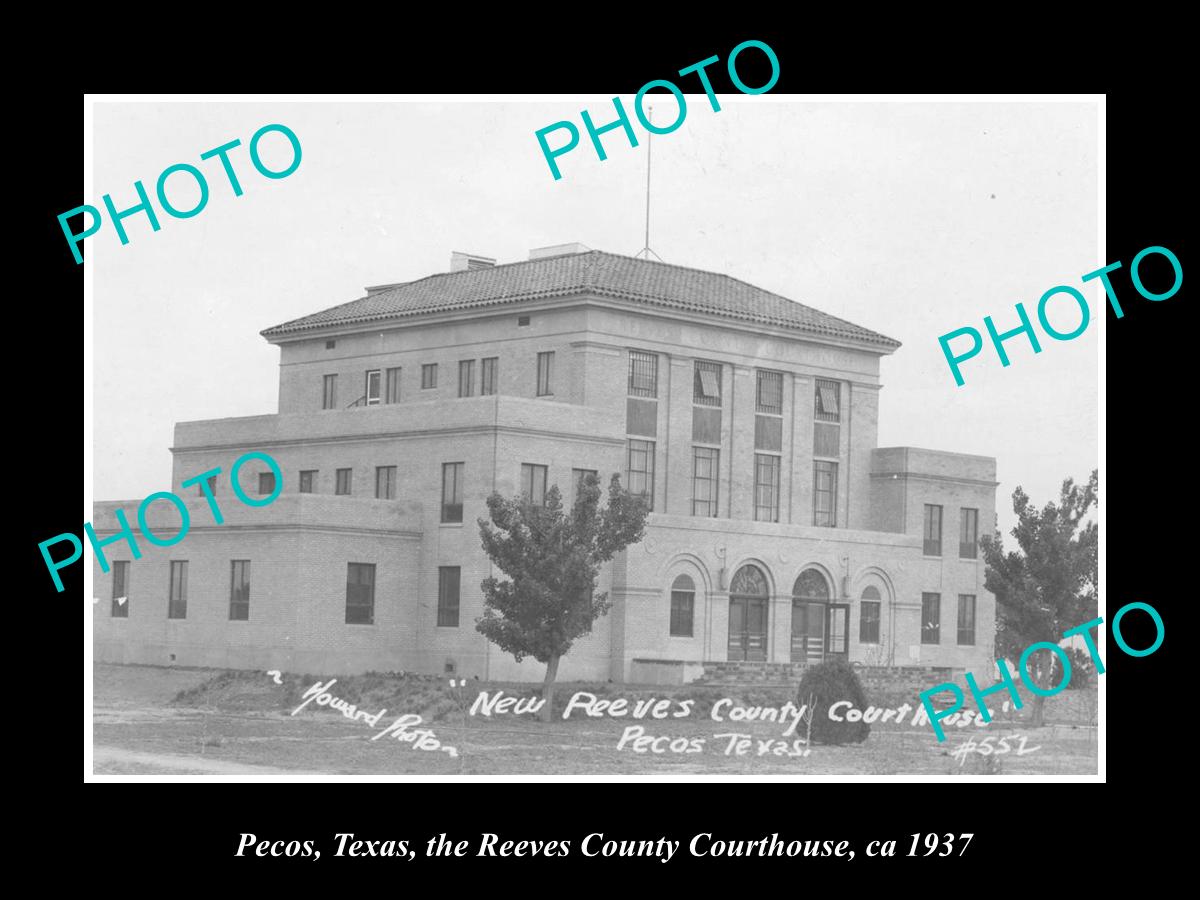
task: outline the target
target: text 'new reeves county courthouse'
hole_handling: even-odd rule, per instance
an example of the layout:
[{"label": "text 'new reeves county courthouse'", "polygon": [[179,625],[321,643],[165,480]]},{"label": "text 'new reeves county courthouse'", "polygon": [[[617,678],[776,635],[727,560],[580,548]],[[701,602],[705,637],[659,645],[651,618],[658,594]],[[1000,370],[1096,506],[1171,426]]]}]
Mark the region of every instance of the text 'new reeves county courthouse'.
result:
[{"label": "text 'new reeves county courthouse'", "polygon": [[[603,569],[599,589],[608,591],[614,606],[561,662],[560,678],[676,682],[697,678],[707,661],[802,665],[838,655],[854,662],[991,670],[995,600],[985,589],[978,534],[994,522],[995,459],[932,450],[876,447],[880,359],[899,342],[727,276],[564,244],[511,264],[455,253],[451,271],[408,283],[368,288],[366,297],[267,329],[262,335],[281,348],[279,414],[177,423],[174,436],[173,491],[195,474],[221,466],[214,488],[226,522],[218,527],[197,487],[185,489],[193,527],[184,541],[131,561],[126,541],[108,544],[109,574],[95,566],[96,606],[95,649],[99,661],[347,673],[398,670],[520,680],[540,680],[544,667],[532,659],[518,664],[474,630],[482,605],[481,580],[494,573],[476,529],[489,493],[542,495],[556,483],[570,505],[578,478],[592,470],[605,486],[612,473],[653,501],[645,537]],[[283,471],[282,494],[258,509],[234,501],[228,478],[232,461],[253,449],[273,456]],[[118,506],[133,520],[138,501],[97,503],[93,520],[99,535],[115,534]],[[247,493],[270,494],[275,479],[257,459],[240,472]],[[150,508],[150,526],[163,535],[178,530],[178,513],[161,502]]]}]

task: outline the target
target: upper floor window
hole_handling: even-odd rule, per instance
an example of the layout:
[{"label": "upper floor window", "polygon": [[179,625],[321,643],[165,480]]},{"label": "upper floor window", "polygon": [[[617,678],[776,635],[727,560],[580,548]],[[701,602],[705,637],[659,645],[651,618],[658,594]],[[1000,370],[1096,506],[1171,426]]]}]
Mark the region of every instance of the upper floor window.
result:
[{"label": "upper floor window", "polygon": [[208,487],[208,493],[215,494],[218,481],[218,476],[214,475],[197,484],[197,495],[201,496],[205,495],[205,483]]},{"label": "upper floor window", "polygon": [[820,379],[816,379],[815,416],[816,420],[824,422],[840,422],[839,401],[839,386],[838,382]]},{"label": "upper floor window", "polygon": [[780,470],[781,457],[769,454],[755,454],[755,521],[779,522]]},{"label": "upper floor window", "polygon": [[493,357],[481,359],[481,383],[480,392],[481,396],[495,395],[497,391],[498,358]]},{"label": "upper floor window", "polygon": [[229,620],[249,621],[250,585],[250,560],[233,560],[231,564],[231,582]]},{"label": "upper floor window", "polygon": [[299,474],[299,493],[313,493],[315,489],[315,482],[318,470],[302,470]]},{"label": "upper floor window", "polygon": [[627,458],[627,487],[630,492],[645,497],[651,511],[654,507],[654,478],[655,442],[631,439],[628,441]]},{"label": "upper floor window", "polygon": [[552,374],[554,355],[553,351],[537,353],[537,379],[536,390],[537,396],[547,396],[553,394],[552,385]]},{"label": "upper floor window", "polygon": [[345,620],[345,624],[373,624],[374,596],[376,569],[375,564],[357,563],[348,563]]},{"label": "upper floor window", "polygon": [[924,556],[942,556],[942,522],[943,506],[926,504],[924,508]]},{"label": "upper floor window", "polygon": [[718,516],[719,450],[714,448],[693,447],[693,516],[714,517]]},{"label": "upper floor window", "polygon": [[382,466],[376,468],[376,499],[382,499],[391,500],[396,498],[397,466]]},{"label": "upper floor window", "polygon": [[441,523],[461,523],[463,519],[463,475],[465,463],[461,462],[443,463]]},{"label": "upper floor window", "polygon": [[657,392],[658,356],[653,353],[630,350],[629,356],[628,390],[629,396],[647,397],[656,398]]},{"label": "upper floor window", "polygon": [[437,387],[437,363],[431,364],[423,364],[421,368],[421,389],[432,389]]},{"label": "upper floor window", "polygon": [[350,495],[352,491],[352,469],[348,468],[340,468],[336,470],[335,494],[340,495]]},{"label": "upper floor window", "polygon": [[337,404],[336,388],[337,384],[337,374],[328,374],[323,376],[323,409],[335,409]]},{"label": "upper floor window", "polygon": [[940,593],[922,593],[921,644],[940,644]]},{"label": "upper floor window", "polygon": [[547,486],[548,467],[544,465],[522,464],[521,470],[522,492],[533,505],[544,505]]},{"label": "upper floor window", "polygon": [[965,559],[976,559],[978,555],[978,509],[962,508],[960,512],[960,540],[959,557]]},{"label": "upper floor window", "polygon": [[836,527],[837,521],[837,497],[838,463],[823,461],[814,461],[814,515],[813,524],[817,526]]},{"label": "upper floor window", "polygon": [[170,573],[168,618],[175,619],[186,619],[187,605],[187,561],[173,560],[170,563]]},{"label": "upper floor window", "polygon": [[694,369],[694,381],[693,400],[695,404],[720,407],[722,402],[722,367],[719,363],[704,361],[696,361]]},{"label": "upper floor window", "polygon": [[693,637],[694,632],[693,622],[694,618],[694,610],[695,588],[693,580],[688,575],[680,575],[674,581],[671,591],[671,600],[669,630],[671,636]]},{"label": "upper floor window", "polygon": [[473,396],[474,384],[474,372],[475,360],[461,360],[459,363],[459,372],[458,397],[469,397]]},{"label": "upper floor window", "polygon": [[366,380],[365,397],[367,405],[379,405],[381,398],[381,370],[371,370],[366,372]]},{"label": "upper floor window", "polygon": [[598,471],[594,470],[574,468],[572,472],[573,494],[571,500],[572,509],[581,494],[585,479],[589,476],[598,477]]},{"label": "upper floor window", "polygon": [[258,474],[258,493],[261,495],[269,495],[275,492],[276,488],[276,480],[274,472],[263,472]]},{"label": "upper floor window", "polygon": [[386,369],[385,396],[385,402],[389,404],[400,402],[401,374],[401,367],[394,367]]},{"label": "upper floor window", "polygon": [[757,369],[756,412],[782,415],[782,392],[783,378],[782,373]]},{"label": "upper floor window", "polygon": [[127,618],[129,607],[128,598],[129,560],[119,560],[112,563],[112,583],[111,616]]}]

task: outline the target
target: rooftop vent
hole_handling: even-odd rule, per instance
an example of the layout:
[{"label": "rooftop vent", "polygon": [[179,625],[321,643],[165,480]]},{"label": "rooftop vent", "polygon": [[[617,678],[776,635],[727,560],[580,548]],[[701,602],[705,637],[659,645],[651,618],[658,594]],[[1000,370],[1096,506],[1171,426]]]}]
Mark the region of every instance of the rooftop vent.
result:
[{"label": "rooftop vent", "polygon": [[392,284],[385,284],[373,286],[366,286],[365,289],[368,296],[393,289],[403,285],[404,283],[394,283]]},{"label": "rooftop vent", "polygon": [[450,270],[452,272],[494,267],[497,259],[457,251],[453,251],[451,255]]},{"label": "rooftop vent", "polygon": [[531,249],[529,253],[529,260],[549,258],[560,256],[580,254],[590,252],[590,248],[580,243],[576,242]]}]

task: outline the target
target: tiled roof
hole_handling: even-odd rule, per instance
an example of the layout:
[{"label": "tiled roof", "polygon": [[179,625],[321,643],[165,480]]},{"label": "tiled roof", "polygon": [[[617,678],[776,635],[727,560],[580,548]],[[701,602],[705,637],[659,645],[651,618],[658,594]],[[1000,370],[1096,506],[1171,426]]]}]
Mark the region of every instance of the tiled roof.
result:
[{"label": "tiled roof", "polygon": [[531,260],[485,268],[438,274],[400,285],[262,331],[264,337],[286,336],[312,329],[399,318],[434,312],[483,308],[526,300],[583,294],[616,298],[664,308],[694,312],[870,344],[890,353],[900,342],[726,275],[598,251],[584,253]]}]

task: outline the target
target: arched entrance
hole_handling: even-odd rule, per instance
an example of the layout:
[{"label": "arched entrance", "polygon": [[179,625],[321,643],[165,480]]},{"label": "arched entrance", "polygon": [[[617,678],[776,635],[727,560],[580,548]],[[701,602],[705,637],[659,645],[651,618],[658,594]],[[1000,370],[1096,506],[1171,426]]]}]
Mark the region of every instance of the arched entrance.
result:
[{"label": "arched entrance", "polygon": [[794,663],[819,663],[828,657],[848,657],[848,633],[849,609],[847,605],[831,603],[831,592],[826,578],[817,569],[807,569],[797,579],[793,588],[791,658]]},{"label": "arched entrance", "polygon": [[730,584],[730,604],[728,638],[728,660],[733,661],[752,660],[765,661],[767,657],[767,613],[769,592],[767,580],[763,572],[756,566],[748,564],[738,568]]}]

